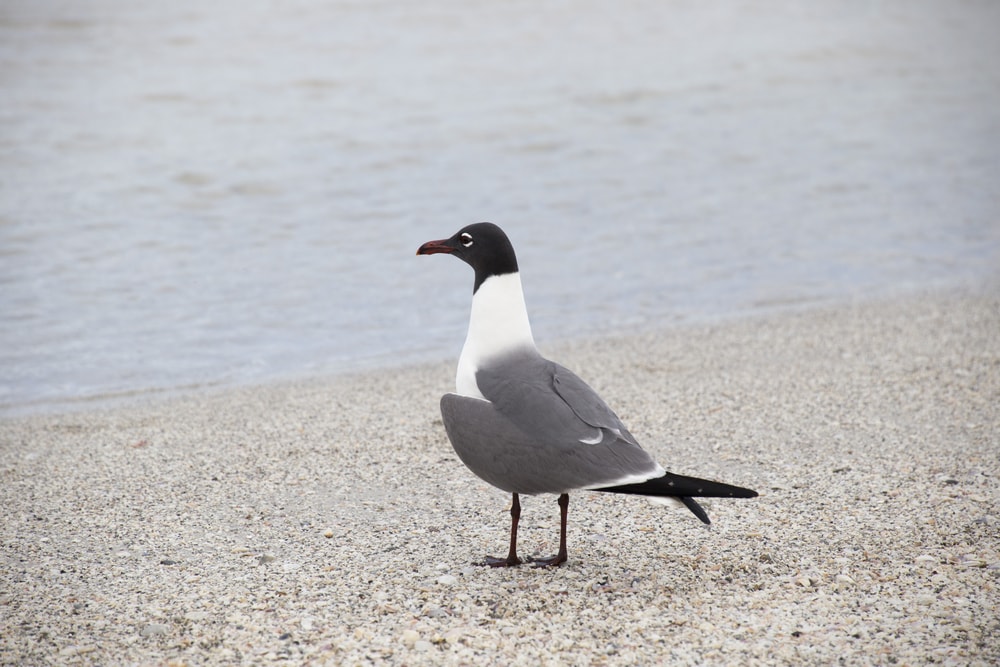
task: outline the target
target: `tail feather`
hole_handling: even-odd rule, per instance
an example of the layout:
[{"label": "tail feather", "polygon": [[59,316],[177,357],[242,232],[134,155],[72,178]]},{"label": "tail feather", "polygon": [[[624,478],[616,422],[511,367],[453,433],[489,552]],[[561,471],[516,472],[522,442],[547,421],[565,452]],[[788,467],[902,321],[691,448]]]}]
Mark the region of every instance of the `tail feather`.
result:
[{"label": "tail feather", "polygon": [[693,497],[752,498],[759,496],[756,491],[728,484],[670,473],[641,483],[591,489],[595,491],[638,495],[675,497],[679,500],[703,522],[709,524],[710,520],[702,507],[695,501]]},{"label": "tail feather", "polygon": [[680,497],[679,500],[700,520],[707,525],[711,523],[711,522],[707,514],[700,504],[690,497]]}]

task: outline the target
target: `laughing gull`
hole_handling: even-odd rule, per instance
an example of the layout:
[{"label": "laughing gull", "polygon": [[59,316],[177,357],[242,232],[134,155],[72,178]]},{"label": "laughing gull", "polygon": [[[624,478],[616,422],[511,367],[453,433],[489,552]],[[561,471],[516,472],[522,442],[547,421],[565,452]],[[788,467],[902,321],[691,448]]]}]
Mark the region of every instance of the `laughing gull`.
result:
[{"label": "laughing gull", "polygon": [[588,490],[678,499],[706,525],[711,521],[694,497],[754,498],[758,495],[754,490],[667,472],[639,444],[599,395],[573,372],[539,355],[530,328],[514,249],[505,233],[495,224],[485,222],[466,226],[450,238],[426,242],[417,251],[418,255],[449,253],[468,263],[475,271],[472,305],[467,337],[457,366],[456,393],[445,394],[440,401],[445,430],[458,456],[472,472],[495,487],[512,494],[510,546],[507,558],[486,557],[486,564],[497,568],[522,564],[515,551],[520,512],[519,494],[557,493],[561,512],[559,552],[551,558],[531,559],[536,566],[555,566],[567,561],[566,531],[569,491]]}]

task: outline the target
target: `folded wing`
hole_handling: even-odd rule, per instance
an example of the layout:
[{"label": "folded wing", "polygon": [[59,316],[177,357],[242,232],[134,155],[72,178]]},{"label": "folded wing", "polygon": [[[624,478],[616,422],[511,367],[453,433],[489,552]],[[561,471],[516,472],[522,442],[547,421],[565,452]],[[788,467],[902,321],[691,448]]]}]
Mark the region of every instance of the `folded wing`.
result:
[{"label": "folded wing", "polygon": [[663,469],[639,445],[617,417],[595,392],[568,370],[535,354],[523,354],[479,370],[476,375],[477,385],[487,401],[450,394],[443,396],[441,404],[445,425],[455,450],[470,469],[482,478],[501,489],[519,493],[562,493],[577,489],[639,483],[664,474]]}]

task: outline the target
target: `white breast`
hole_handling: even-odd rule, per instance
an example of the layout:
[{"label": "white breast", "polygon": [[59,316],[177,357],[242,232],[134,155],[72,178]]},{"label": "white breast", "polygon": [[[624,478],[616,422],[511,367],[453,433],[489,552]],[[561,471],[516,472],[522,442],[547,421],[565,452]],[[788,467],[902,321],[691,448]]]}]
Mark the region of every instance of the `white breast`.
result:
[{"label": "white breast", "polygon": [[476,371],[487,361],[497,356],[524,347],[535,348],[528,318],[519,273],[488,277],[480,286],[473,296],[468,333],[459,361],[456,377],[456,389],[458,394],[464,396],[485,399],[475,380]]}]

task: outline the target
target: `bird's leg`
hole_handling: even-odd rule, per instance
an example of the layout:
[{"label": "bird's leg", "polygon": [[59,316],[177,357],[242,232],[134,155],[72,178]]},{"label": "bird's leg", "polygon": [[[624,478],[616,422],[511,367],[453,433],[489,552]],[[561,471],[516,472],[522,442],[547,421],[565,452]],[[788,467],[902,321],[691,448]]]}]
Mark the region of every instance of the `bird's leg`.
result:
[{"label": "bird's leg", "polygon": [[487,556],[485,560],[485,564],[491,567],[513,567],[521,564],[523,562],[516,556],[516,547],[517,531],[520,515],[520,509],[519,497],[517,493],[512,493],[512,503],[510,511],[511,517],[511,528],[509,552],[507,558],[499,558]]},{"label": "bird's leg", "polygon": [[567,561],[566,534],[569,497],[567,493],[559,495],[558,502],[561,511],[560,526],[560,544],[558,553],[554,557],[539,559],[532,559],[534,567],[542,567],[557,566]]}]

